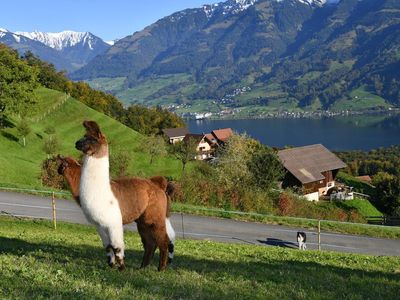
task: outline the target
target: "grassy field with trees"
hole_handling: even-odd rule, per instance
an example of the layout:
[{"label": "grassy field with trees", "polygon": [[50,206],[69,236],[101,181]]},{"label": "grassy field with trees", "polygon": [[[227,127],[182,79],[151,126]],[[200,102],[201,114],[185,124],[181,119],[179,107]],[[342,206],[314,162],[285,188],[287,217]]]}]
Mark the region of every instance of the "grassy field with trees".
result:
[{"label": "grassy field with trees", "polygon": [[[68,80],[63,73],[55,71],[54,66],[38,59],[28,52],[22,59],[16,52],[0,44],[0,162],[2,167],[0,171],[0,184],[24,187],[43,187],[40,176],[42,163],[46,159],[58,153],[79,158],[79,153],[74,149],[75,141],[81,137],[84,132],[81,122],[88,119],[97,121],[107,136],[110,144],[113,166],[118,165],[125,168],[125,174],[146,176],[161,175],[177,178],[181,175],[179,163],[171,156],[152,159],[152,164],[148,165],[151,155],[142,151],[145,138],[142,134],[159,133],[163,128],[183,125],[183,121],[175,115],[160,108],[149,109],[139,106],[124,108],[118,100],[111,95],[91,89],[87,84],[80,82],[76,83]],[[124,175],[122,171],[113,169],[113,175]]]},{"label": "grassy field with trees", "polygon": [[[26,137],[26,146],[24,147],[18,132],[18,128],[12,126],[2,129],[0,137],[0,158],[2,167],[0,171],[0,184],[5,185],[15,185],[25,187],[41,187],[40,172],[42,162],[48,157],[44,148],[46,140],[50,135],[58,141],[58,145],[52,154],[58,153],[63,155],[79,158],[80,154],[75,148],[75,142],[83,135],[84,131],[82,124],[83,120],[96,120],[104,131],[110,143],[111,156],[121,157],[120,152],[126,152],[128,156],[127,174],[147,176],[156,175],[163,175],[177,178],[181,175],[179,162],[170,156],[153,159],[153,163],[149,165],[150,155],[141,151],[142,143],[146,140],[144,136],[113,119],[88,107],[70,96],[63,104],[47,114],[38,122],[27,120],[31,131]],[[57,99],[65,97],[63,93],[41,87],[35,94],[40,107],[51,107]],[[40,116],[45,111],[37,111],[32,117]],[[54,129],[54,134],[47,134],[46,131]]]},{"label": "grassy field with trees", "polygon": [[93,299],[115,298],[156,299],[174,298],[217,299],[327,299],[399,299],[400,283],[400,260],[395,257],[373,256],[339,253],[324,251],[299,251],[294,249],[248,245],[226,244],[207,241],[177,240],[175,258],[170,268],[164,272],[157,272],[156,266],[157,254],[154,263],[144,270],[137,269],[141,261],[142,249],[139,235],[129,232],[125,234],[127,270],[121,272],[112,270],[106,265],[104,252],[98,235],[93,227],[61,223],[55,231],[49,221],[27,220],[0,216],[0,298],[5,299],[32,298]]}]

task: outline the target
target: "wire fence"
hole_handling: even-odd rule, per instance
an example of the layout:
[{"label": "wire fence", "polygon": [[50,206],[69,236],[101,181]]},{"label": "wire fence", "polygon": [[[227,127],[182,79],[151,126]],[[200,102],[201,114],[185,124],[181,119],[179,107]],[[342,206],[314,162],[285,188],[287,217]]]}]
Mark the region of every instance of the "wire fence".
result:
[{"label": "wire fence", "polygon": [[60,107],[71,97],[69,94],[66,94],[62,96],[61,99],[50,107],[44,112],[40,115],[35,117],[30,118],[31,121],[35,123],[39,122],[45,118],[47,116],[58,109]]},{"label": "wire fence", "polygon": [[[321,232],[321,224],[342,224],[348,226],[359,226],[373,228],[388,228],[387,226],[381,225],[375,225],[360,223],[354,223],[338,221],[301,218],[295,217],[285,217],[285,219],[293,221],[300,221],[296,224],[290,224],[300,229],[302,224],[313,222],[317,230],[313,231],[304,231],[316,237],[317,241],[316,242],[318,250],[321,250],[321,236],[325,234],[331,234]],[[61,191],[43,190],[0,186],[0,190],[15,192],[30,193],[30,194],[50,196],[51,208],[51,217],[54,229],[57,230],[57,208],[56,201],[57,197],[62,198],[69,198],[71,194],[67,192]],[[222,216],[226,215],[235,216],[261,217],[262,218],[280,218],[278,216],[256,213],[233,211],[218,209],[195,207],[197,211],[204,211],[215,215],[216,214]],[[178,216],[180,217],[181,228],[181,236],[183,239],[190,234],[185,233],[185,212],[177,212]],[[15,215],[5,211],[1,211],[0,214],[13,216],[16,217],[24,217],[21,215]],[[296,228],[293,228],[292,232],[296,232]]]}]

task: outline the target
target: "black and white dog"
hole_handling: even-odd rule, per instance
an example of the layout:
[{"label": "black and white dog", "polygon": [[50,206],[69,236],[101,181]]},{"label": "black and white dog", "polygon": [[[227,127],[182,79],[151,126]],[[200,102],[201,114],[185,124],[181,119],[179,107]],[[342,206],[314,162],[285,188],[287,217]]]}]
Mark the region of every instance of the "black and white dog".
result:
[{"label": "black and white dog", "polygon": [[306,250],[306,233],[304,232],[297,232],[297,238],[299,249],[300,250]]}]

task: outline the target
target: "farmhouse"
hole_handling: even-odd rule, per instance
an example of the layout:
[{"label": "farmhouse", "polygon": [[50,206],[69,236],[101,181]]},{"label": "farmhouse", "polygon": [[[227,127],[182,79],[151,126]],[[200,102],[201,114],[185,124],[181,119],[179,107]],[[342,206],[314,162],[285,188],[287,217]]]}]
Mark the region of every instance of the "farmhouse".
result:
[{"label": "farmhouse", "polygon": [[197,153],[196,158],[198,160],[203,160],[212,156],[214,149],[211,142],[207,137],[205,134],[188,134],[184,137],[183,142],[187,142],[190,139],[194,139],[196,142],[196,149]]},{"label": "farmhouse", "polygon": [[277,153],[286,170],[286,174],[282,183],[282,188],[291,187],[301,189],[304,196],[311,201],[318,201],[320,196],[326,195],[327,191],[331,188],[335,186],[335,179],[339,170],[346,167],[346,164],[330,151],[321,144],[319,144],[282,150]]},{"label": "farmhouse", "polygon": [[164,135],[168,138],[169,142],[169,143],[174,144],[183,140],[184,138],[189,132],[187,128],[167,128],[163,130]]}]

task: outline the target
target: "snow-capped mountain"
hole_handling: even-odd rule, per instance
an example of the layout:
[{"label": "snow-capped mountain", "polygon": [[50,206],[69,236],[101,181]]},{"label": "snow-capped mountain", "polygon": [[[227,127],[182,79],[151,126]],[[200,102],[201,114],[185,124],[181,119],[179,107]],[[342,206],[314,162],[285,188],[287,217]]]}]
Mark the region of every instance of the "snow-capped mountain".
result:
[{"label": "snow-capped mountain", "polygon": [[0,42],[4,43],[13,48],[18,50],[22,54],[29,50],[42,59],[54,64],[57,69],[71,72],[85,65],[96,56],[105,52],[111,46],[100,38],[88,32],[83,32],[65,31],[53,33],[39,32],[40,31],[28,32],[19,31],[14,33],[4,29],[0,29]]},{"label": "snow-capped mountain", "polygon": [[45,32],[35,31],[33,32],[16,32],[16,34],[21,35],[40,42],[54,49],[58,50],[62,50],[68,47],[72,47],[78,44],[87,45],[89,49],[93,50],[93,45],[96,41],[101,39],[95,36],[89,32],[76,32],[72,31],[52,32]]},{"label": "snow-capped mountain", "polygon": [[236,14],[247,9],[256,3],[259,0],[229,0],[225,2],[208,5],[203,5],[203,9],[208,18],[210,18],[216,13],[220,13],[223,15]]},{"label": "snow-capped mountain", "polygon": [[[202,7],[207,18],[211,18],[216,14],[228,15],[237,14],[243,11],[248,9],[256,3],[261,0],[227,0],[229,1],[213,4],[207,5],[203,5]],[[311,6],[322,6],[326,4],[336,4],[341,0],[294,0]],[[277,2],[283,2],[288,0],[270,0]]]}]

